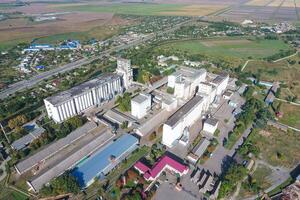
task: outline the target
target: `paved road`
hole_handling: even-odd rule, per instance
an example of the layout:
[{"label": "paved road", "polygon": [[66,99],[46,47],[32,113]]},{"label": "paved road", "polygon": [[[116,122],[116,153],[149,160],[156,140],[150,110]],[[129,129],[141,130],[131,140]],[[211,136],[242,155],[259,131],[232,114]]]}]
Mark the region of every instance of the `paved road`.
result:
[{"label": "paved road", "polygon": [[15,93],[15,92],[23,90],[27,88],[30,88],[34,86],[40,82],[46,79],[50,78],[54,75],[72,70],[89,63],[93,61],[111,53],[114,51],[117,51],[129,48],[154,38],[157,36],[160,36],[173,31],[177,29],[183,25],[191,22],[195,20],[196,19],[191,19],[173,26],[173,27],[164,31],[159,32],[150,34],[141,39],[135,40],[125,45],[123,45],[117,46],[102,52],[100,56],[95,56],[88,59],[86,58],[81,59],[75,62],[64,65],[65,66],[58,67],[52,70],[39,74],[27,80],[25,80],[9,85],[9,87],[1,92],[0,93],[0,99],[3,99],[10,95]]},{"label": "paved road", "polygon": [[32,87],[33,86],[45,79],[49,78],[54,75],[56,74],[65,72],[76,68],[80,66],[88,63],[92,61],[86,59],[82,59],[77,61],[76,62],[67,64],[61,67],[56,68],[52,70],[39,74],[27,80],[25,80],[15,83],[11,85],[6,89],[4,91],[0,92],[0,99],[4,99],[5,98],[9,95],[21,90]]}]

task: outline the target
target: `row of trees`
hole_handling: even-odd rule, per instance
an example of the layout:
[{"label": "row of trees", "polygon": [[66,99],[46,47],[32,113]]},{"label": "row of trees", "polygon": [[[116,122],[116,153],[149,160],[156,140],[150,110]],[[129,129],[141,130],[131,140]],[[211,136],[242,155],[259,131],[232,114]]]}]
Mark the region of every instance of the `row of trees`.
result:
[{"label": "row of trees", "polygon": [[266,125],[268,120],[273,118],[273,115],[265,105],[263,101],[254,97],[253,96],[254,88],[250,87],[245,91],[244,96],[246,98],[246,102],[244,106],[243,105],[243,110],[241,114],[238,115],[235,128],[230,132],[228,136],[228,140],[224,140],[224,146],[229,149],[231,149],[235,143],[240,137],[247,128],[253,123],[253,126],[259,128],[264,128]]},{"label": "row of trees", "polygon": [[220,187],[219,192],[218,198],[223,198],[227,196],[234,191],[238,182],[239,181],[244,177],[245,177],[247,173],[247,169],[241,165],[235,163],[233,164],[232,164],[221,179],[222,183]]},{"label": "row of trees", "polygon": [[45,185],[41,188],[40,193],[43,196],[51,196],[56,195],[69,193],[78,194],[80,191],[80,187],[74,176],[68,171],[66,172],[60,176],[52,180],[49,185]]}]

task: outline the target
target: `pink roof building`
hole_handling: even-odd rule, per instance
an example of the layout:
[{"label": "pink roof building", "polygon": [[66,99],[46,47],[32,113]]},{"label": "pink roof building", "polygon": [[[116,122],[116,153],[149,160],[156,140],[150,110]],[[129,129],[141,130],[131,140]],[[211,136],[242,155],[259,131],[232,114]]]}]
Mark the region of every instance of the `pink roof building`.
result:
[{"label": "pink roof building", "polygon": [[141,162],[139,160],[134,166],[134,168],[144,175],[145,180],[150,181],[152,181],[158,178],[161,173],[166,169],[168,169],[177,173],[181,176],[187,173],[189,169],[188,168],[186,165],[182,164],[177,161],[166,155],[159,159],[151,169]]}]

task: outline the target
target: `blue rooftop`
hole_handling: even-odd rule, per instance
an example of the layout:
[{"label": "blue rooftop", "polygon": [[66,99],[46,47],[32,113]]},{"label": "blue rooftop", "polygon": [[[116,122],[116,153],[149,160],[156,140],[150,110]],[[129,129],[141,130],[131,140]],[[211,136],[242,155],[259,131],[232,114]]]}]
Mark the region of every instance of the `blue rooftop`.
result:
[{"label": "blue rooftop", "polygon": [[96,177],[100,178],[103,177],[111,170],[123,160],[126,156],[137,148],[138,139],[131,135],[127,134],[122,136],[115,141],[109,144],[97,151],[84,161],[76,166],[73,170],[72,173],[76,178],[81,188],[87,187],[93,182]]}]

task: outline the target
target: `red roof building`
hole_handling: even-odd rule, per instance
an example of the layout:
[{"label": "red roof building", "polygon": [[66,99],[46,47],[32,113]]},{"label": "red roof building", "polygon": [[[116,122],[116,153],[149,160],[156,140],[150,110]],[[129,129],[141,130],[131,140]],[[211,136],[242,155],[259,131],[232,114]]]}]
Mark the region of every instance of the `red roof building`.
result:
[{"label": "red roof building", "polygon": [[162,172],[167,169],[179,174],[181,176],[188,173],[188,168],[186,165],[182,164],[170,157],[166,155],[165,155],[158,160],[151,169],[147,166],[141,162],[139,160],[134,166],[134,168],[144,175],[145,180],[150,181],[157,179]]}]

